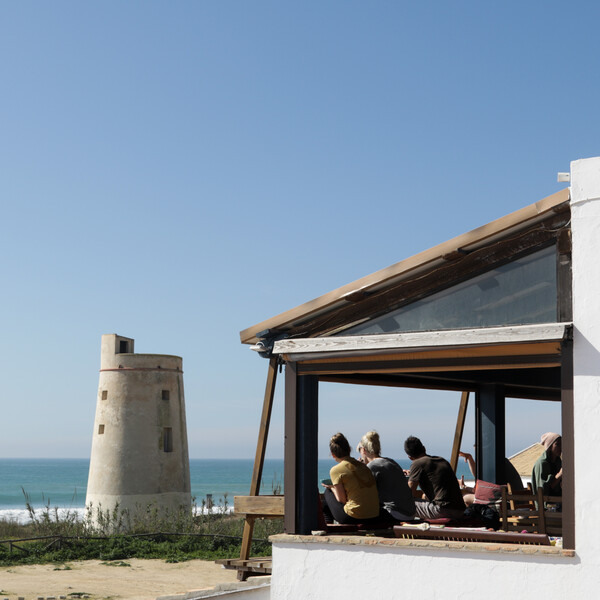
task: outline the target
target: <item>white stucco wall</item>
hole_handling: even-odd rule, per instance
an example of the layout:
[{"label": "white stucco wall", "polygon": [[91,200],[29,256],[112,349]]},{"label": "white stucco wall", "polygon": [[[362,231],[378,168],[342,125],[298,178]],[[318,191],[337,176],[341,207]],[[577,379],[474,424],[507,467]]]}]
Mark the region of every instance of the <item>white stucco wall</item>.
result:
[{"label": "white stucco wall", "polygon": [[597,534],[600,527],[600,478],[597,474],[595,453],[600,443],[600,157],[575,161],[571,165],[571,200],[573,268],[574,374],[575,481],[576,497],[575,510],[577,551],[586,562],[593,562],[600,571],[600,539]]},{"label": "white stucco wall", "polygon": [[600,478],[597,473],[595,452],[600,445],[600,157],[575,161],[571,165],[572,241],[573,247],[574,396],[576,523],[576,550],[574,556],[533,554],[523,551],[515,553],[434,548],[355,545],[323,543],[282,536],[273,545],[272,599],[386,598],[453,599],[483,597],[487,600],[514,598],[562,599],[576,597],[595,598],[600,584]]},{"label": "white stucco wall", "polygon": [[312,543],[277,543],[273,547],[273,573],[271,583],[271,600],[295,599],[314,600],[337,598],[358,599],[373,598],[390,600],[404,598],[447,600],[470,599],[478,596],[490,600],[499,600],[528,598],[561,599],[571,598],[597,588],[599,573],[584,569],[579,559],[560,556],[530,556],[491,552],[468,552],[457,550],[422,549],[414,547],[399,548],[374,546],[354,546]]}]

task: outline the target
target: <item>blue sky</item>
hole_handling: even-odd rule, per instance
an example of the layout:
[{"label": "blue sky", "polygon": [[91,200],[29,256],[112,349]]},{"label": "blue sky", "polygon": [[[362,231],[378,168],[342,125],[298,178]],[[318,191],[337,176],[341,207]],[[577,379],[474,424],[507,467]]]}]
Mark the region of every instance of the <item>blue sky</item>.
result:
[{"label": "blue sky", "polygon": [[[560,190],[555,173],[569,170],[570,160],[599,155],[598,72],[600,6],[595,2],[420,3],[333,1],[304,3],[222,0],[199,2],[4,2],[0,7],[0,161],[2,321],[1,343],[3,456],[89,457],[98,379],[100,335],[111,332],[135,338],[137,351],[183,356],[190,453],[192,457],[253,457],[267,364],[239,342],[240,330]],[[321,388],[321,441],[323,456],[330,433],[344,430],[352,441],[371,427],[381,431],[384,453],[400,457],[403,438],[419,434],[430,451],[449,455],[459,395],[326,385]],[[544,431],[560,427],[557,407],[535,402],[509,402],[509,454],[530,444]],[[269,456],[283,456],[281,387],[277,392]]]}]

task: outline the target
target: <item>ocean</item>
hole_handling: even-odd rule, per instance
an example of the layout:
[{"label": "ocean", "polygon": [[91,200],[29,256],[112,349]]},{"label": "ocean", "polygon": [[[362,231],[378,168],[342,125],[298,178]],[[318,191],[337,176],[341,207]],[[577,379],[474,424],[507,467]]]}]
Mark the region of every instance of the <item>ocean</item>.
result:
[{"label": "ocean", "polygon": [[[23,522],[27,520],[27,513],[25,509],[26,495],[33,508],[46,507],[75,510],[82,512],[85,505],[86,490],[90,459],[5,459],[0,459],[0,518],[10,518]],[[250,486],[254,459],[190,459],[191,492],[199,506],[208,494],[212,494],[213,502],[232,506],[234,495],[248,495]],[[263,471],[261,494],[270,494],[278,487],[283,493],[283,459],[266,459]],[[319,479],[329,478],[329,470],[334,463],[331,459],[320,459],[318,465]],[[466,479],[471,479],[471,475],[463,461],[459,461],[458,476],[464,475]],[[407,459],[398,461],[405,469],[411,465]]]}]

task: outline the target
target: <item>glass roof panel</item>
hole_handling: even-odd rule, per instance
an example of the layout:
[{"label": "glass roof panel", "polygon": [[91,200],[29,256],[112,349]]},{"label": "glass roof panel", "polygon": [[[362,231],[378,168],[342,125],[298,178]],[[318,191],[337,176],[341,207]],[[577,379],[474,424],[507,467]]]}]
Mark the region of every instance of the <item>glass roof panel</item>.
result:
[{"label": "glass roof panel", "polygon": [[520,258],[386,314],[339,332],[338,335],[361,335],[416,331],[428,331],[557,322],[556,250],[554,245]]}]

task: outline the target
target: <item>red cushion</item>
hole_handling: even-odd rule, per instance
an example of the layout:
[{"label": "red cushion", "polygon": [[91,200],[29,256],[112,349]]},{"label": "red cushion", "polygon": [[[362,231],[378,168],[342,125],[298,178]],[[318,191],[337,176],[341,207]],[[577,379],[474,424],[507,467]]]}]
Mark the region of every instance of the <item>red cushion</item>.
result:
[{"label": "red cushion", "polygon": [[502,486],[497,484],[492,483],[481,480],[476,481],[474,504],[491,504],[500,500],[502,492]]}]

